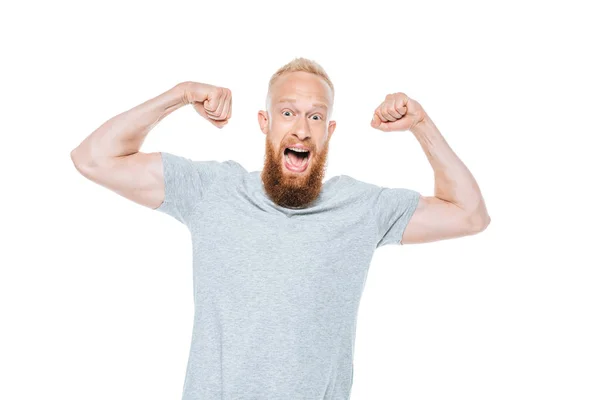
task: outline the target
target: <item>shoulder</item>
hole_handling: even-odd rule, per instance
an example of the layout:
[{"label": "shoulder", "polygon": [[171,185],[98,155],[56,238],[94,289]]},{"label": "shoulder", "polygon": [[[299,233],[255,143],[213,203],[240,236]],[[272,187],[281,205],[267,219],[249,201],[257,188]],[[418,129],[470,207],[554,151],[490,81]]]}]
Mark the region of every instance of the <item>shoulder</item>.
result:
[{"label": "shoulder", "polygon": [[207,175],[215,177],[224,178],[242,176],[248,172],[239,162],[230,159],[222,161],[214,160],[190,160],[191,164],[198,174],[203,175]]},{"label": "shoulder", "polygon": [[[244,175],[248,172],[244,166],[235,160],[230,159],[223,161],[207,161],[212,164],[212,168],[219,169],[223,173],[231,175]],[[203,163],[203,161],[196,161],[199,163]]]},{"label": "shoulder", "polygon": [[391,187],[363,181],[343,174],[345,184],[341,185],[356,197],[368,203],[372,206],[381,206],[387,203],[391,206],[396,206],[400,203],[408,203],[411,205],[419,200],[421,196],[419,192],[410,188],[400,187]]},{"label": "shoulder", "polygon": [[351,176],[342,174],[332,179],[332,184],[329,191],[332,193],[333,198],[337,201],[348,205],[357,206],[364,206],[377,190],[377,186],[367,182],[358,179]]},{"label": "shoulder", "polygon": [[230,159],[225,161],[213,160],[196,160],[167,152],[161,152],[163,163],[163,169],[166,185],[169,186],[191,187],[197,190],[205,191],[215,183],[221,184],[235,180],[243,176],[249,172],[238,162]]},{"label": "shoulder", "polygon": [[367,196],[373,193],[379,189],[381,189],[381,187],[374,184],[353,177],[348,175],[340,175],[339,185],[338,185],[340,189],[345,191],[348,195],[353,194],[354,196],[363,197]]},{"label": "shoulder", "polygon": [[197,169],[199,174],[204,176],[206,180],[210,182],[215,188],[223,188],[231,185],[235,185],[245,179],[248,174],[248,172],[244,166],[235,160],[229,159],[222,161],[211,160],[209,161],[194,161],[194,164]]}]

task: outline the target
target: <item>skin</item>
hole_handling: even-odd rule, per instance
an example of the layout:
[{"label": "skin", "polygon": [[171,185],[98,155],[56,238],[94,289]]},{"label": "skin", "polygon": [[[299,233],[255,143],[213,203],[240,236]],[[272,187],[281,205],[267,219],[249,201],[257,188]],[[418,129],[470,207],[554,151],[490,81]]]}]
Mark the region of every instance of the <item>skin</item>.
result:
[{"label": "skin", "polygon": [[[265,146],[265,161],[261,176],[266,192],[273,202],[283,207],[297,208],[306,207],[317,198],[321,190],[326,168],[329,142],[336,127],[336,122],[330,120],[333,104],[333,94],[331,89],[321,77],[301,71],[283,74],[275,81],[267,98],[267,111],[261,109],[258,113],[258,120],[261,131],[266,135]],[[310,150],[307,169],[302,172],[292,171],[285,166],[284,148],[298,143],[302,144]],[[323,105],[328,108],[315,107],[314,103]],[[295,102],[280,102],[285,99],[295,100]]]}]

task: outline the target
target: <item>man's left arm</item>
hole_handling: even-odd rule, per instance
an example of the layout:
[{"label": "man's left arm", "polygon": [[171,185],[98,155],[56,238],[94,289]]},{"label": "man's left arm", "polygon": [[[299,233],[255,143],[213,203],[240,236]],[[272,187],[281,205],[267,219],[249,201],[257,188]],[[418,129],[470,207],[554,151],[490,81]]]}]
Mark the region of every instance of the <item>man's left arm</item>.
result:
[{"label": "man's left arm", "polygon": [[491,220],[477,182],[466,166],[452,150],[435,125],[417,101],[402,93],[388,94],[385,100],[375,111],[371,126],[382,131],[395,131],[410,130],[418,140],[434,171],[435,187],[433,197],[421,196],[414,212],[403,233],[401,244],[423,243],[475,234],[484,230],[489,224]]}]

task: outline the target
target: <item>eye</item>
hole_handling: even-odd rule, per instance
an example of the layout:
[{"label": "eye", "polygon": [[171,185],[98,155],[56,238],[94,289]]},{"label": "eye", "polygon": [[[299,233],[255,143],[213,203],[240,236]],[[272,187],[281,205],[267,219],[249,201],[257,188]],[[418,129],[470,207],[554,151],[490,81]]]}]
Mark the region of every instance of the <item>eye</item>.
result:
[{"label": "eye", "polygon": [[289,110],[285,110],[285,111],[282,112],[284,113],[290,113],[290,111]]},{"label": "eye", "polygon": [[318,115],[313,115],[314,118],[314,116],[319,117],[319,120],[322,120],[322,117],[321,116],[317,114]]}]

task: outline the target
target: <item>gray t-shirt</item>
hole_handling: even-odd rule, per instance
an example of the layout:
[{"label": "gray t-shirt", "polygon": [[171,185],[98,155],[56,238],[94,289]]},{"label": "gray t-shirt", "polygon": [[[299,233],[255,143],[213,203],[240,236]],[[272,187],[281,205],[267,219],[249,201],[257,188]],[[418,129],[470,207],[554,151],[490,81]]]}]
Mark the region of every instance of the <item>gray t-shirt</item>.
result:
[{"label": "gray t-shirt", "polygon": [[266,195],[259,171],[249,172],[236,161],[197,161],[162,151],[165,186],[165,201],[156,209],[175,218],[187,226],[191,234],[193,253],[193,284],[195,309],[192,339],[183,391],[183,400],[326,400],[349,400],[353,379],[353,358],[357,311],[375,248],[389,244],[401,245],[402,234],[418,203],[419,193],[410,189],[380,187],[343,175],[326,180],[316,201],[306,208],[287,208],[277,205]]}]

